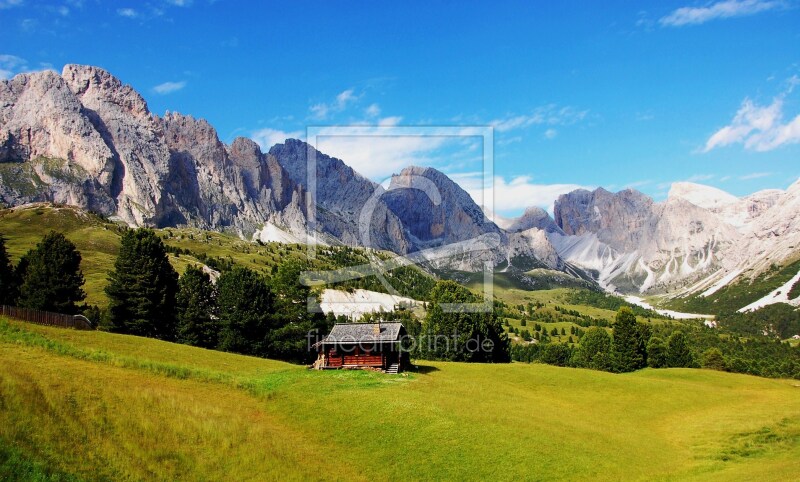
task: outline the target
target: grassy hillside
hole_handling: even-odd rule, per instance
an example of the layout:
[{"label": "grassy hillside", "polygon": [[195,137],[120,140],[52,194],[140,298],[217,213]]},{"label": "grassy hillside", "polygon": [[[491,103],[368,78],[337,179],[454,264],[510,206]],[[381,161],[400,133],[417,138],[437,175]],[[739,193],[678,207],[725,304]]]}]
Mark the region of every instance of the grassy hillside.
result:
[{"label": "grassy hillside", "polygon": [[[117,224],[97,216],[74,208],[39,204],[11,209],[0,210],[0,233],[6,237],[6,246],[14,263],[52,229],[61,232],[76,245],[83,258],[81,265],[86,281],[84,288],[87,294],[86,303],[103,307],[108,305],[104,290],[118,252],[123,228]],[[303,245],[274,243],[258,244],[243,240],[229,233],[206,231],[194,228],[170,228],[155,230],[171,250],[170,260],[178,273],[183,273],[188,265],[206,264],[215,269],[224,268],[233,263],[250,268],[268,275],[283,261],[291,258],[307,260],[306,249]],[[433,277],[416,267],[403,267],[392,271],[391,281],[400,293],[416,299],[424,299],[434,283]],[[326,270],[369,263],[361,249],[345,247],[325,247],[317,250],[317,257],[312,263],[314,269]],[[361,288],[384,292],[384,288],[374,276],[337,284],[340,289]]]},{"label": "grassy hillside", "polygon": [[483,365],[425,362],[418,373],[398,377],[366,372],[317,372],[278,362],[204,350],[134,337],[98,332],[76,332],[0,320],[0,479],[9,477],[21,466],[38,475],[87,479],[281,480],[334,479],[369,480],[408,479],[554,479],[785,480],[800,471],[800,388],[796,381],[774,380],[700,370],[648,370],[622,375],[533,364]]}]

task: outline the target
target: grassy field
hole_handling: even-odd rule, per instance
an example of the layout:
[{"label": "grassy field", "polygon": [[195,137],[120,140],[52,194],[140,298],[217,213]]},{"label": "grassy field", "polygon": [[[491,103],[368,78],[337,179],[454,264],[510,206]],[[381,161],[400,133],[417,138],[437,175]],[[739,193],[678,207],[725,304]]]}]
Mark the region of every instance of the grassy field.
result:
[{"label": "grassy field", "polygon": [[201,480],[415,479],[582,480],[788,480],[800,471],[800,385],[797,381],[773,380],[702,370],[647,370],[623,375],[534,364],[484,365],[423,362],[419,372],[397,377],[368,372],[316,372],[288,364],[102,332],[80,332],[0,320],[0,480],[20,470],[39,478]]}]

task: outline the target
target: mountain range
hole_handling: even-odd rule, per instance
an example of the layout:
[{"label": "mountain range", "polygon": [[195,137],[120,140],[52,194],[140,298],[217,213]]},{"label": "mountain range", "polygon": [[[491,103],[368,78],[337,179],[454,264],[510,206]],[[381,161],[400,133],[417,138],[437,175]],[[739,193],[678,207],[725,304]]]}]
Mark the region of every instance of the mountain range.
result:
[{"label": "mountain range", "polygon": [[[689,183],[674,183],[666,200],[660,203],[637,191],[577,190],[557,198],[552,216],[537,206],[529,208],[517,219],[504,219],[482,210],[464,189],[441,172],[429,167],[409,167],[394,175],[387,190],[359,174],[341,160],[321,153],[301,140],[289,139],[264,151],[254,141],[241,137],[226,145],[207,121],[176,113],[152,114],[141,94],[101,68],[67,64],[60,75],[53,71],[20,74],[0,83],[0,203],[10,206],[43,201],[73,205],[109,216],[133,226],[194,226],[206,229],[233,231],[244,239],[365,246],[401,254],[420,253],[430,267],[478,272],[488,264],[496,270],[525,273],[535,269],[557,270],[594,283],[612,292],[682,295],[709,295],[735,280],[754,276],[777,264],[785,264],[800,257],[800,181],[785,190],[768,190],[739,198],[712,187]],[[316,172],[308,173],[308,155],[316,159]],[[474,243],[474,239],[492,239],[492,247]],[[316,178],[316,185],[309,189],[308,178]],[[316,236],[307,240],[308,227]]]}]

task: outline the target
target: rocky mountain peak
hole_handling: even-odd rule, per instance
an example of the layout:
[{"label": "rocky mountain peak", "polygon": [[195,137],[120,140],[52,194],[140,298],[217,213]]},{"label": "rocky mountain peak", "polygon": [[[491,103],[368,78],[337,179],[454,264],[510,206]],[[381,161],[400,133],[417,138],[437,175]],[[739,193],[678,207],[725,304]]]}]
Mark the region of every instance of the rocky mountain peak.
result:
[{"label": "rocky mountain peak", "polygon": [[64,65],[61,76],[75,95],[79,98],[84,106],[94,110],[100,103],[105,102],[114,104],[129,114],[137,117],[146,116],[150,114],[147,104],[143,97],[129,85],[123,83],[117,78],[105,70],[98,67],[72,64]]},{"label": "rocky mountain peak", "polygon": [[533,206],[525,209],[523,215],[513,221],[507,230],[514,232],[519,232],[534,228],[541,230],[547,233],[555,233],[564,234],[562,230],[545,210],[537,206]]},{"label": "rocky mountain peak", "polygon": [[628,189],[616,193],[612,193],[602,188],[591,191],[581,189],[559,196],[554,205],[554,221],[568,235],[580,235],[595,233],[600,241],[620,251],[627,251],[637,246],[642,237],[643,227],[652,214],[653,200],[639,191]]},{"label": "rocky mountain peak", "polygon": [[727,205],[738,203],[739,198],[717,188],[690,182],[677,182],[672,184],[667,198],[680,198],[698,206],[708,209],[722,208]]},{"label": "rocky mountain peak", "polygon": [[475,238],[483,234],[491,232],[500,233],[499,228],[486,219],[481,209],[464,190],[444,174],[433,168],[412,166],[404,169],[398,174],[392,176],[388,192],[383,196],[390,210],[401,219],[415,241],[417,248],[444,245]]},{"label": "rocky mountain peak", "polygon": [[228,150],[232,158],[237,160],[240,164],[253,165],[260,165],[263,154],[258,144],[251,139],[243,137],[236,137],[229,147]]}]

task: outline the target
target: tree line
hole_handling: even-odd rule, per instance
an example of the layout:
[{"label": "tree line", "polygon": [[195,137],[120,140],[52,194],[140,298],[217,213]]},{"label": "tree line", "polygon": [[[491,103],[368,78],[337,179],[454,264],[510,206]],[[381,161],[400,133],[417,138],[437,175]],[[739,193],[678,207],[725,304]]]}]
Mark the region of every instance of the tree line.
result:
[{"label": "tree line", "polygon": [[693,367],[697,365],[687,344],[685,335],[680,331],[674,331],[667,340],[653,335],[649,325],[637,321],[636,316],[630,307],[622,306],[617,312],[611,334],[603,327],[592,327],[575,334],[580,335],[580,344],[574,348],[568,344],[554,343],[543,343],[515,345],[512,350],[512,355],[515,360],[529,362],[537,361],[560,366],[568,366],[614,372],[628,372],[647,367],[659,368],[672,367]]},{"label": "tree line", "polygon": [[16,266],[11,263],[6,249],[4,236],[0,235],[0,304],[10,305],[74,315],[80,312],[82,308],[80,304],[85,298],[86,294],[83,290],[84,278],[80,269],[81,255],[72,243],[61,233],[53,231],[44,236],[40,242],[21,257]]},{"label": "tree line", "polygon": [[540,343],[516,344],[511,348],[513,360],[593,369],[612,372],[627,372],[645,368],[698,367],[770,377],[785,377],[800,378],[800,347],[793,348],[786,343],[763,336],[744,338],[734,335],[721,336],[712,328],[684,326],[678,329],[671,324],[651,325],[638,322],[632,310],[623,306],[617,313],[611,335],[605,328],[595,327],[578,331],[579,345],[575,347],[559,343],[547,343],[547,338],[540,338]]},{"label": "tree line", "polygon": [[310,289],[299,284],[300,273],[307,269],[302,262],[290,258],[282,263],[269,278],[247,268],[236,266],[222,272],[215,284],[208,272],[197,266],[189,266],[181,277],[169,262],[167,247],[151,228],[127,229],[122,235],[120,249],[105,291],[109,301],[107,310],[80,304],[86,297],[82,288],[84,278],[80,268],[81,256],[75,246],[62,233],[50,232],[14,266],[9,261],[4,240],[0,236],[0,303],[68,314],[83,312],[104,330],[250,355],[302,362],[309,360],[308,333],[326,333],[332,320],[307,309]]}]

